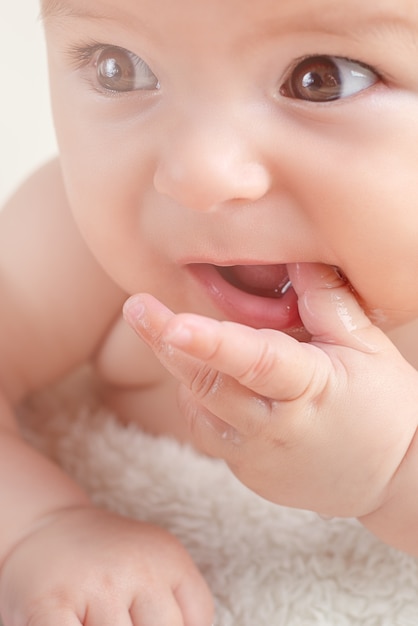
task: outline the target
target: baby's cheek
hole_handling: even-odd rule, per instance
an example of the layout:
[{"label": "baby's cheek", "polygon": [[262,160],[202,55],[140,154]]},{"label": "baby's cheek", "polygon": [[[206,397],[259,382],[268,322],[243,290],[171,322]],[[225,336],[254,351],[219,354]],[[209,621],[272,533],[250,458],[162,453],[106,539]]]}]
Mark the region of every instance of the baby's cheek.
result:
[{"label": "baby's cheek", "polygon": [[371,322],[383,331],[390,334],[397,331],[405,326],[408,327],[415,322],[416,329],[416,333],[418,333],[418,312],[389,310],[378,308],[369,308],[365,307],[365,311]]},{"label": "baby's cheek", "polygon": [[[392,270],[381,263],[376,266],[372,261],[368,266],[361,268],[355,268],[355,271],[347,272],[349,283],[359,304],[362,308],[371,322],[385,332],[409,322],[414,319],[418,318],[418,291],[415,286],[416,280],[404,272],[397,266]],[[416,274],[418,278],[418,267]]]}]

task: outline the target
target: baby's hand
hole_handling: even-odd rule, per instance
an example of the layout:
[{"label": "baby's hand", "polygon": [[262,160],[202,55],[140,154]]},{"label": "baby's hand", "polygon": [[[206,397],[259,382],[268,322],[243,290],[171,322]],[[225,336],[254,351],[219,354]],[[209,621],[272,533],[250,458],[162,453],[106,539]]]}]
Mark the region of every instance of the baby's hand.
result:
[{"label": "baby's hand", "polygon": [[5,561],[0,578],[0,612],[5,626],[210,626],[213,617],[211,596],[204,581],[185,550],[174,537],[157,527],[124,518],[92,508],[63,511],[41,525],[18,545]]},{"label": "baby's hand", "polygon": [[297,295],[301,319],[312,337],[311,343],[302,343],[276,330],[258,330],[230,322],[221,322],[191,314],[175,315],[149,295],[133,296],[125,306],[126,317],[138,334],[150,345],[161,362],[181,383],[180,404],[188,421],[194,443],[204,452],[224,459],[242,482],[267,499],[285,505],[309,509],[331,516],[369,516],[393,497],[393,484],[417,429],[418,401],[418,374],[402,357],[384,334],[372,324],[359,305],[350,287],[332,267],[318,264],[302,264],[289,267],[289,275]]}]

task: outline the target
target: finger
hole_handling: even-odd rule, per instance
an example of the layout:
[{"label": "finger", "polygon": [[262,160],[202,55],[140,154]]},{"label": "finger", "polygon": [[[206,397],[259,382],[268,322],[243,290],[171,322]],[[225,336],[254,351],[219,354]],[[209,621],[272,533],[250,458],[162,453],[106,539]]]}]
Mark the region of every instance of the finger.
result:
[{"label": "finger", "polygon": [[213,626],[215,609],[212,594],[205,580],[199,572],[198,577],[185,577],[173,590],[175,600],[180,608],[184,622],[184,626]]},{"label": "finger", "polygon": [[267,422],[266,416],[257,408],[251,415],[248,411],[248,402],[245,408],[245,413],[224,409],[223,405],[218,412],[224,416],[224,420],[209,409],[185,386],[181,385],[179,389],[178,400],[181,412],[187,422],[189,431],[195,447],[207,455],[216,457],[225,458],[229,449],[257,436],[263,428]]},{"label": "finger", "polygon": [[174,313],[155,298],[147,294],[137,294],[130,297],[125,303],[123,309],[124,318],[133,329],[140,336],[151,346],[159,342],[160,336],[163,329],[169,320],[174,317]]},{"label": "finger", "polygon": [[195,359],[184,353],[173,354],[172,348],[162,339],[162,334],[168,323],[171,319],[175,317],[174,313],[155,298],[148,294],[136,294],[128,299],[125,304],[123,310],[125,319],[140,338],[147,343],[157,357],[168,370],[180,380],[183,380],[181,373],[195,367]]},{"label": "finger", "polygon": [[[82,622],[83,626],[131,626],[136,623],[132,621],[132,620],[129,610],[125,607],[118,603],[116,598],[111,602],[106,602],[96,603],[87,610],[84,620]],[[137,624],[141,624],[141,622],[137,622]]]},{"label": "finger", "polygon": [[130,610],[130,624],[134,626],[186,626],[179,607],[174,597],[165,592],[160,594],[154,593],[153,596],[148,595],[144,597],[138,597],[133,603]]},{"label": "finger", "polygon": [[338,269],[333,266],[315,263],[288,264],[289,277],[297,294],[299,311],[300,315],[305,327],[312,336],[311,341],[353,348],[368,353],[377,352],[382,346],[387,344],[387,340],[382,332],[372,324],[357,300],[353,289]]},{"label": "finger", "polygon": [[220,385],[217,379],[218,372],[207,366],[202,362],[182,351],[177,350],[162,336],[169,322],[176,316],[171,311],[155,298],[147,294],[138,294],[128,299],[124,306],[124,316],[126,320],[133,329],[151,348],[156,356],[165,367],[172,374],[181,382],[194,389],[197,395],[203,397]]},{"label": "finger", "polygon": [[[261,396],[280,401],[294,400],[311,388],[312,393],[319,393],[322,389],[329,371],[329,361],[321,350],[308,344],[301,343],[285,334],[274,330],[259,330],[231,322],[219,322],[212,319],[190,314],[180,314],[169,320],[161,336],[163,342],[196,358],[196,367],[202,370],[193,372],[194,379],[189,381],[189,387],[193,389],[193,382],[204,377],[208,378],[207,366],[214,372],[219,371],[234,379],[243,387],[255,392]],[[214,409],[214,404],[207,404],[208,408]],[[247,394],[247,400],[255,397]],[[205,395],[210,396],[207,389]]]},{"label": "finger", "polygon": [[[163,335],[168,323],[175,318],[174,314],[157,300],[148,294],[139,294],[130,298],[126,303],[124,309],[125,318],[135,331],[153,350],[159,360],[173,376],[193,393],[194,399],[200,399],[196,404],[189,396],[184,401],[185,395],[181,394],[180,406],[192,429],[201,425],[208,427],[211,433],[218,432],[221,439],[227,439],[225,432],[235,433],[235,430],[220,418],[216,418],[214,414],[226,415],[233,424],[239,415],[239,429],[248,434],[252,433],[267,415],[259,415],[264,409],[264,414],[270,415],[269,405],[261,400],[257,402],[256,394],[242,387],[238,382],[192,356],[176,349],[164,339]],[[256,406],[258,411],[258,419],[256,422],[254,412]]]},{"label": "finger", "polygon": [[138,597],[133,603],[130,610],[131,622],[133,626],[209,626],[212,624],[213,612],[213,604],[209,592],[206,587],[204,595],[194,586],[186,596],[179,590],[173,595],[167,595],[165,592],[161,593],[156,592],[151,598]]},{"label": "finger", "polygon": [[[125,317],[137,333],[150,345],[161,362],[176,378],[190,389],[198,400],[210,413],[218,416],[223,421],[215,424],[216,429],[226,432],[223,422],[227,422],[242,434],[250,435],[257,431],[262,423],[271,415],[271,399],[287,401],[299,397],[309,389],[312,396],[320,393],[325,383],[329,365],[322,351],[312,346],[300,343],[284,334],[276,331],[261,331],[230,322],[218,322],[209,318],[188,314],[175,315],[149,294],[142,294],[130,298],[125,305]],[[193,408],[192,414],[197,412],[189,401],[188,408]]]}]

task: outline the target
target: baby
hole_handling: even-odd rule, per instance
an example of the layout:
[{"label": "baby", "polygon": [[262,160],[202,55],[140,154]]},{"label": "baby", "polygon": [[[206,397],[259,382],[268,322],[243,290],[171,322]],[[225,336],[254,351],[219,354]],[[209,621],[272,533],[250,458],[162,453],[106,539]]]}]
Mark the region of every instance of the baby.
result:
[{"label": "baby", "polygon": [[213,619],[212,595],[180,542],[163,530],[97,509],[71,479],[21,439],[13,413],[19,401],[88,362],[92,367],[103,401],[124,420],[156,435],[166,434],[191,443],[205,454],[224,459],[236,476],[253,491],[276,503],[333,516],[355,516],[382,541],[418,556],[418,372],[396,347],[386,333],[418,318],[418,73],[418,4],[403,0],[135,0],[41,0],[50,67],[52,103],[60,155],[25,183],[0,214],[0,490],[3,498],[0,525],[0,612],[5,626],[210,626]]}]

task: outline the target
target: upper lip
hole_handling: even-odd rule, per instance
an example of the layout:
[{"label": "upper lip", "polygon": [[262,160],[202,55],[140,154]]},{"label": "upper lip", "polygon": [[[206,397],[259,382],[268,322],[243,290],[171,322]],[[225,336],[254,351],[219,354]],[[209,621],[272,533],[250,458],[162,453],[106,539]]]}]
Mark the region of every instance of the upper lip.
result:
[{"label": "upper lip", "polygon": [[181,265],[211,265],[215,267],[253,266],[272,265],[285,265],[291,261],[288,260],[284,261],[283,259],[279,260],[275,259],[257,258],[248,259],[250,258],[236,257],[227,259],[205,258],[200,257],[199,259],[195,258],[191,259],[190,258],[181,260]]}]

